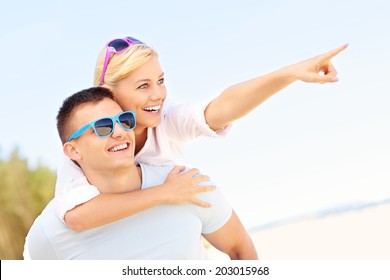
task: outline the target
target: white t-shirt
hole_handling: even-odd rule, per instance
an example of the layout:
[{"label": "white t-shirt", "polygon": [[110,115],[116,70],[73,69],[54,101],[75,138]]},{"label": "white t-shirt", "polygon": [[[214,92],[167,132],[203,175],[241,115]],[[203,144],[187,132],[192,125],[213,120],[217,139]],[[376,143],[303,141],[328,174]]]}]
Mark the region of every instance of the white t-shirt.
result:
[{"label": "white t-shirt", "polygon": [[[109,224],[80,232],[76,232],[67,227],[55,213],[55,200],[51,201],[35,221],[26,238],[25,250],[24,255],[26,259],[87,259],[91,260],[102,259],[174,260],[201,259],[205,257],[200,244],[201,234],[211,233],[221,228],[231,217],[232,209],[218,187],[215,191],[198,194],[199,198],[212,204],[210,208],[199,207],[193,204],[173,205],[161,205]],[[163,183],[173,166],[154,166],[141,164],[142,172],[142,188],[152,187]]]},{"label": "white t-shirt", "polygon": [[[216,132],[210,129],[205,120],[204,111],[208,103],[202,104],[190,104],[168,105],[163,107],[162,118],[161,123],[155,128],[148,128],[148,138],[143,148],[135,157],[136,162],[152,165],[156,165],[179,164],[182,150],[185,143],[200,136],[219,137],[223,137],[230,129],[231,125],[221,130]],[[65,155],[62,166],[57,170],[57,178],[55,194],[57,215],[63,220],[66,212],[72,209],[76,206],[90,200],[100,194],[98,190],[95,186],[89,184],[82,170],[67,157]]]}]

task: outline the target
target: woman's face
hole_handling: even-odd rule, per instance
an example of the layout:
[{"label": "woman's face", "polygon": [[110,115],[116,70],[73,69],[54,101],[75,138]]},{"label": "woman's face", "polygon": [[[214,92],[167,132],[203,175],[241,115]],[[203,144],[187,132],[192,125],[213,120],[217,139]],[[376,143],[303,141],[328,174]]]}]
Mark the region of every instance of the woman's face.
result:
[{"label": "woman's face", "polygon": [[161,123],[161,110],[166,97],[166,88],[164,82],[164,75],[157,57],[152,57],[151,59],[132,72],[128,77],[119,81],[115,87],[111,89],[118,103],[124,111],[131,110],[136,112],[136,117],[137,125],[135,129],[136,133],[142,131],[148,127],[155,127]]}]

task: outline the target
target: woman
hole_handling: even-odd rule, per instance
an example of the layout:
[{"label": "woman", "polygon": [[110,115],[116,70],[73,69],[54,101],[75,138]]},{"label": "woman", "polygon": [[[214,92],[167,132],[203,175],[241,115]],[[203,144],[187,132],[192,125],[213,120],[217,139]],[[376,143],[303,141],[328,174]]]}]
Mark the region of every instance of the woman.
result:
[{"label": "woman", "polygon": [[[116,100],[123,110],[132,110],[136,112],[137,125],[134,131],[136,139],[136,161],[158,165],[175,162],[183,144],[200,136],[220,137],[226,134],[232,122],[246,115],[274,94],[297,80],[314,83],[326,83],[338,81],[336,71],[330,61],[336,55],[345,49],[346,45],[312,58],[280,69],[260,77],[231,86],[222,92],[217,98],[206,104],[188,104],[164,106],[167,94],[164,82],[164,73],[161,68],[156,51],[146,44],[132,37],[110,40],[100,55],[96,66],[94,84],[109,88],[113,93]],[[88,184],[80,169],[68,159],[64,165],[58,171],[56,190],[56,197],[59,202],[58,214],[72,229],[79,230],[91,228],[117,220],[154,206],[151,201],[156,198],[142,197],[141,190],[137,205],[131,204],[126,196],[137,195],[133,193],[120,195],[115,197],[99,193],[95,187]],[[195,194],[202,191],[210,191],[213,187],[199,189],[192,177],[198,170],[182,173],[184,167],[177,167],[171,172],[166,181],[167,186],[172,186],[169,199],[157,203],[195,203],[205,207],[209,205],[196,199]]]}]

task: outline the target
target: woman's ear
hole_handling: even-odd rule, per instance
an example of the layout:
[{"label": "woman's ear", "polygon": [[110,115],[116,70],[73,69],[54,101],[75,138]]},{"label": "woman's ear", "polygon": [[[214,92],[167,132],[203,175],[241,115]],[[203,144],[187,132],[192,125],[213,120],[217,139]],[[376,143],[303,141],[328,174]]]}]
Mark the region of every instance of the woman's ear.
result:
[{"label": "woman's ear", "polygon": [[63,150],[66,155],[71,159],[75,161],[79,161],[81,159],[81,155],[76,144],[73,142],[66,142],[63,146]]}]

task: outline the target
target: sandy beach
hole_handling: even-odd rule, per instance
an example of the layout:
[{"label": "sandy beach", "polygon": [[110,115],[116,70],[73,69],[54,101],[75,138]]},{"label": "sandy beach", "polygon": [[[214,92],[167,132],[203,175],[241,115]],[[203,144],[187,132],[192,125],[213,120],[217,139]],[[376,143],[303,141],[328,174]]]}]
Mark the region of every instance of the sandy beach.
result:
[{"label": "sandy beach", "polygon": [[[378,206],[371,207],[355,211],[331,215],[321,218],[308,219],[296,222],[278,226],[252,233],[251,236],[261,259],[270,260],[390,260],[390,204],[386,204]],[[213,248],[208,248],[208,254],[210,259],[227,259],[226,255],[221,253]]]}]

